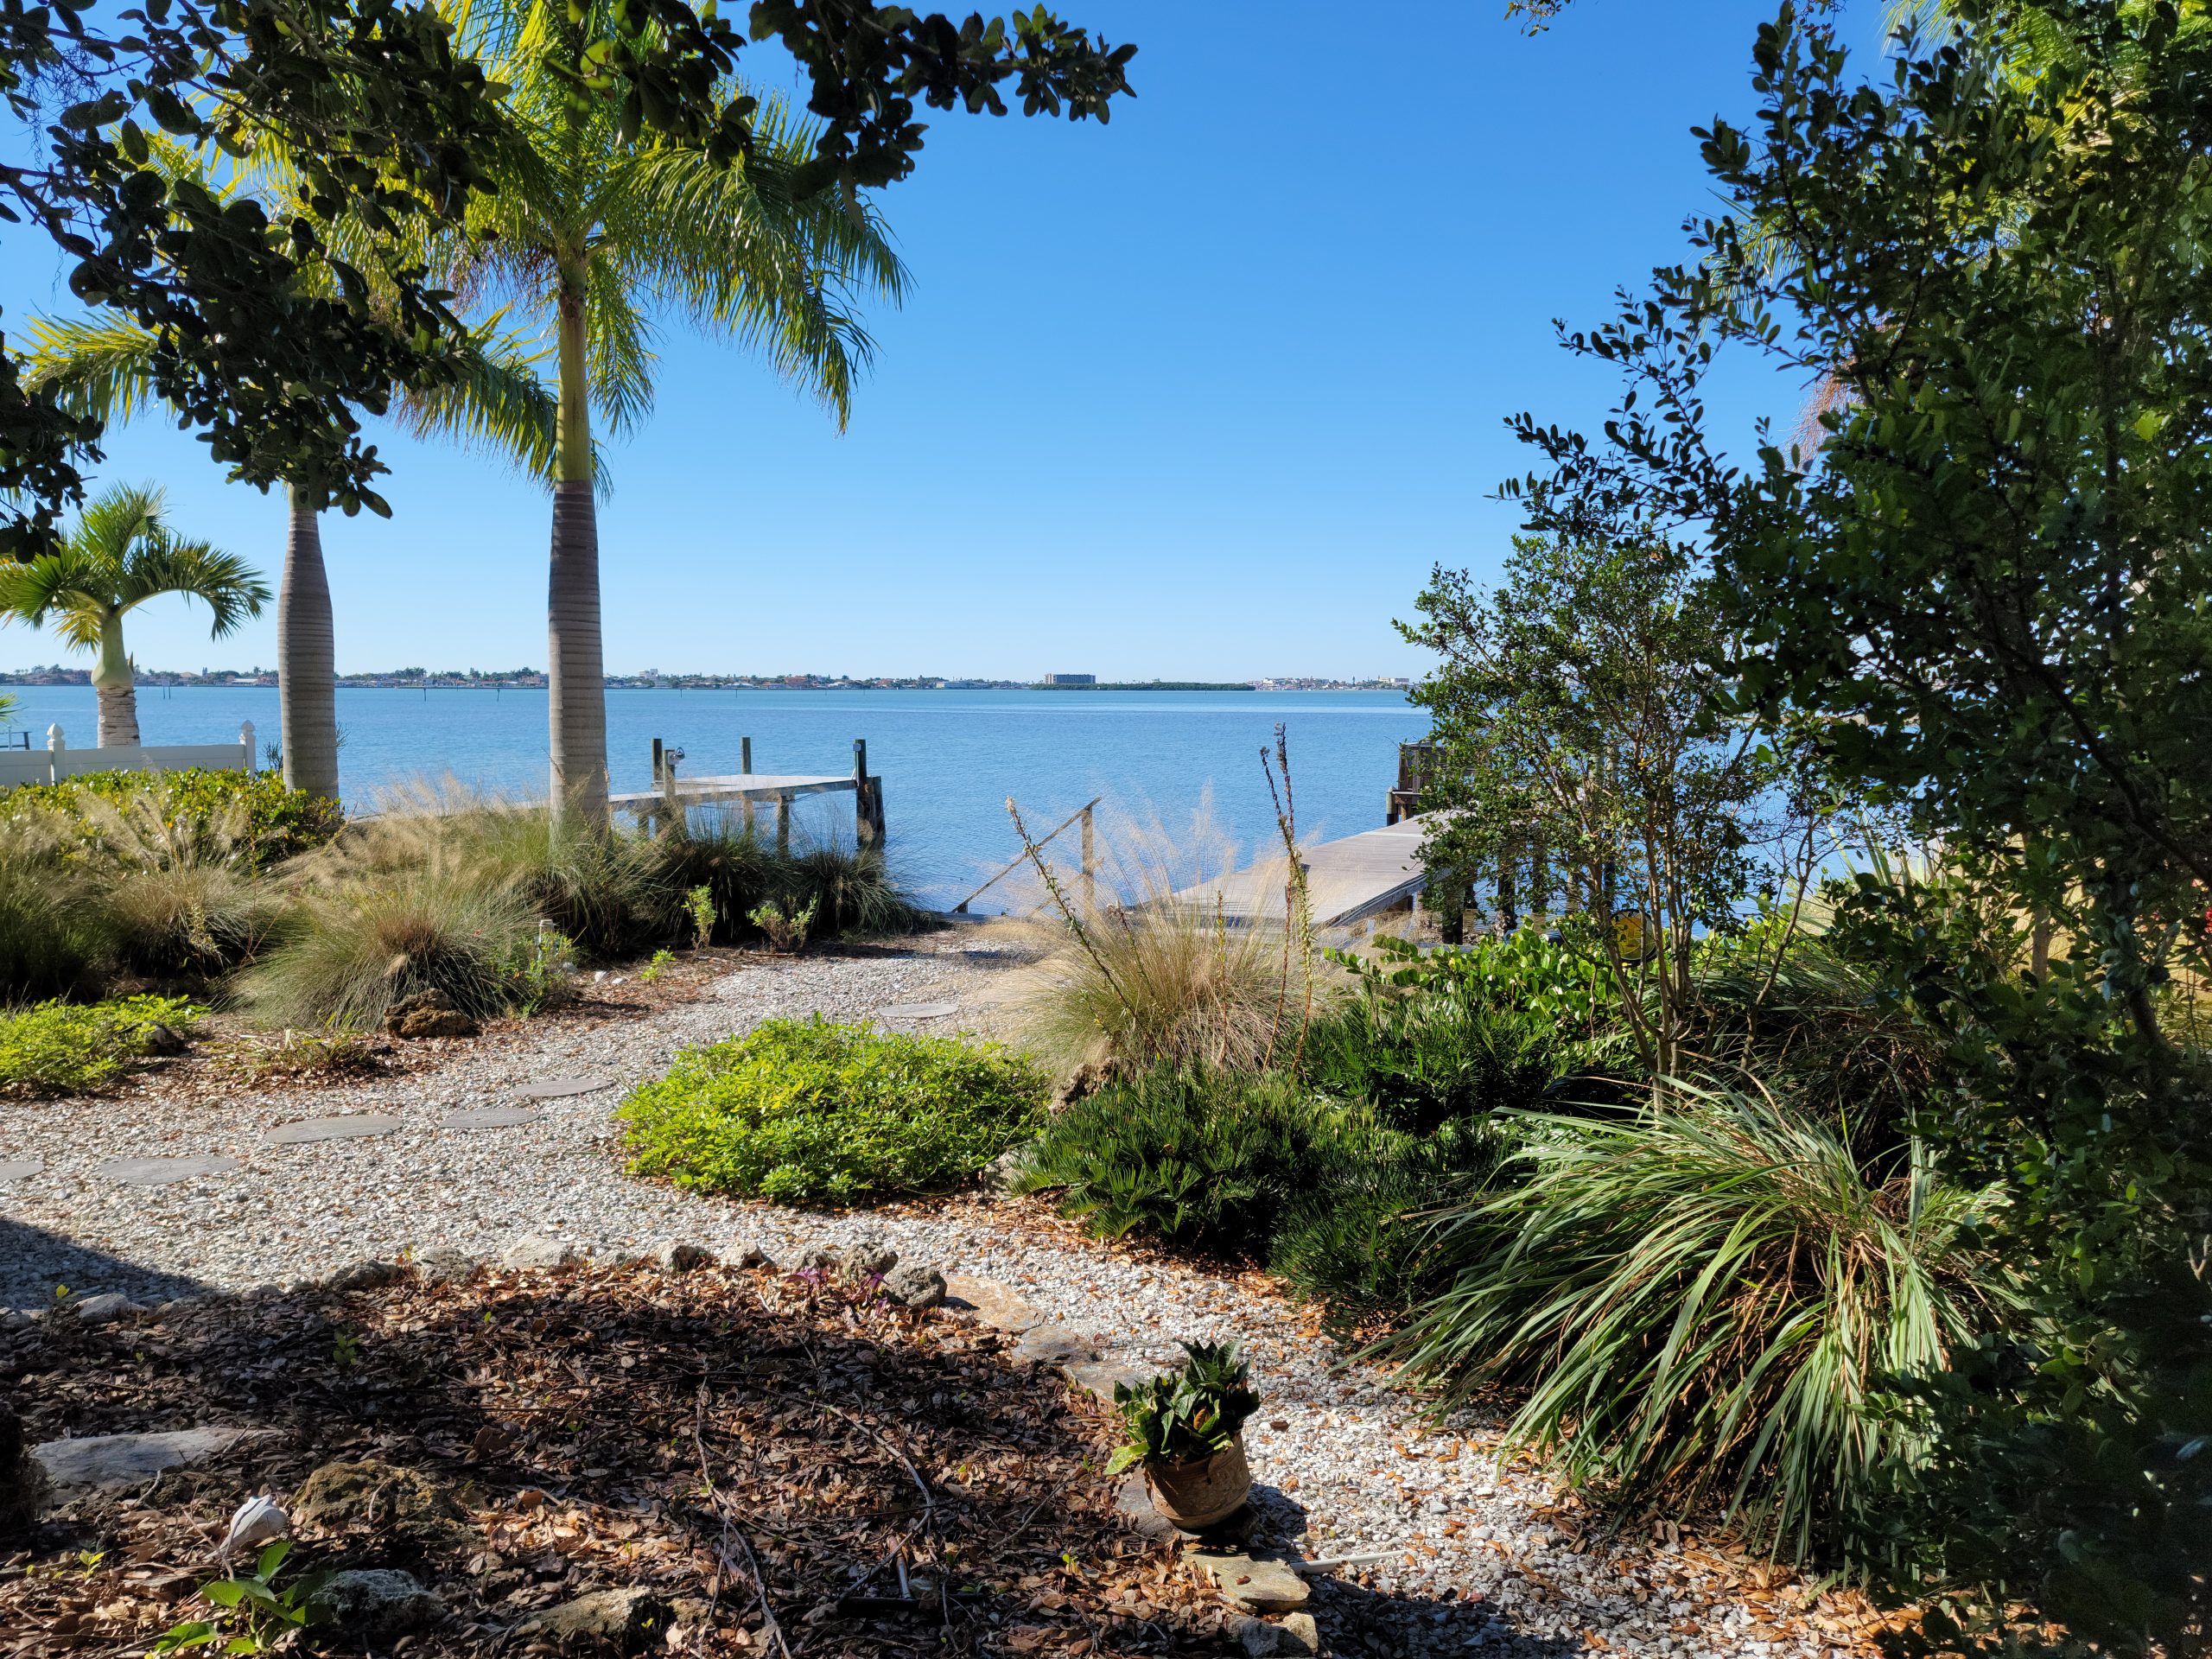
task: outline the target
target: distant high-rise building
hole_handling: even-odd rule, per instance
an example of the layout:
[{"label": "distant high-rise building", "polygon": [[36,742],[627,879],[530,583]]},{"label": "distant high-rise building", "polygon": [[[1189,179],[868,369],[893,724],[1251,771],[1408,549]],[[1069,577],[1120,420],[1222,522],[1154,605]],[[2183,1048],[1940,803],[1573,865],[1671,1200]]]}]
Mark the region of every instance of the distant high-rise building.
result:
[{"label": "distant high-rise building", "polygon": [[1094,685],[1097,683],[1096,675],[1090,673],[1049,673],[1045,676],[1045,684],[1064,686]]}]

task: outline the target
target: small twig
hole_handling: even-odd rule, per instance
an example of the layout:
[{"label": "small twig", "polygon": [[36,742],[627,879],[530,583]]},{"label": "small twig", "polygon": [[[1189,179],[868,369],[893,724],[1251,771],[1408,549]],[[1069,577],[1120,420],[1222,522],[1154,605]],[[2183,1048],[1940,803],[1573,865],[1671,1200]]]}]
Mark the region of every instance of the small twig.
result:
[{"label": "small twig", "polygon": [[920,1525],[925,1529],[934,1521],[937,1505],[932,1493],[912,1459],[883,1433],[853,1414],[830,1402],[786,1395],[772,1389],[763,1389],[770,1395],[828,1412],[841,1417],[873,1438],[896,1459],[910,1476],[923,1499],[924,1513]]},{"label": "small twig", "polygon": [[754,1584],[763,1621],[763,1631],[789,1659],[793,1656],[769,1601],[764,1573],[741,1525],[738,1523],[712,1478],[710,1458],[703,1438],[709,1391],[702,1382],[696,1397],[694,1437],[706,1491],[721,1525],[723,1540],[717,1547],[717,1554],[723,1565],[734,1570],[734,1563],[728,1560],[728,1541],[733,1536],[744,1553],[748,1570]]}]

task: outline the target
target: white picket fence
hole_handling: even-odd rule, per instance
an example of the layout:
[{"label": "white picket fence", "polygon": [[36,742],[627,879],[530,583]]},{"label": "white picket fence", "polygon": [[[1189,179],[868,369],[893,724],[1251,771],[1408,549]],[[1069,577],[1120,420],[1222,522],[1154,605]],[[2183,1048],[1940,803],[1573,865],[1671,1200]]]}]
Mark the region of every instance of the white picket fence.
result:
[{"label": "white picket fence", "polygon": [[60,724],[49,726],[46,750],[0,750],[0,789],[27,784],[49,784],[68,777],[109,771],[129,770],[167,771],[195,768],[256,771],[255,727],[248,721],[241,725],[238,743],[226,744],[118,747],[72,749]]}]

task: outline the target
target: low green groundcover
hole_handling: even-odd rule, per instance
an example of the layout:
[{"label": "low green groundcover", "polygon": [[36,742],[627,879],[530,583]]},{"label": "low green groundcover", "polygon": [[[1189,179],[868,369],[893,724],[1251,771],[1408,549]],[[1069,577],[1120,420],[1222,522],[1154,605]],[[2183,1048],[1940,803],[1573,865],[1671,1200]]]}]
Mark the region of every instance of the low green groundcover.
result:
[{"label": "low green groundcover", "polygon": [[204,1010],[182,999],[143,995],[86,1005],[50,1001],[0,1014],[0,1093],[41,1096],[89,1092],[116,1080],[130,1060],[152,1052],[154,1044],[164,1039],[161,1027],[181,1035],[188,1031]]},{"label": "low green groundcover", "polygon": [[635,1089],[621,1108],[635,1173],[668,1176],[682,1185],[796,1203],[849,1203],[868,1198],[943,1190],[970,1178],[993,1158],[1038,1131],[1043,1117],[1048,1083],[1036,1067],[1001,1048],[947,1039],[881,1033],[868,1027],[825,1022],[766,1021],[747,1035],[683,1052],[666,1077]]}]

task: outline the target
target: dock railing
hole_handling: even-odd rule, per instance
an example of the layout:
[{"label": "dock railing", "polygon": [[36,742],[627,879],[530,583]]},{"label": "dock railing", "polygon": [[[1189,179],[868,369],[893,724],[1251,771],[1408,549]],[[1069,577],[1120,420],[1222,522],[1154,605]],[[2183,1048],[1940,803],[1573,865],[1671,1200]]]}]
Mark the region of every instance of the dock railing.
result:
[{"label": "dock railing", "polygon": [[[1039,851],[1071,825],[1080,823],[1081,875],[1084,908],[1087,914],[1096,913],[1096,874],[1095,810],[1103,797],[1095,797],[1033,844]],[[970,904],[991,887],[1028,861],[1029,853],[1026,849],[1024,854],[1001,869],[954,907],[953,914],[968,914]]]}]

